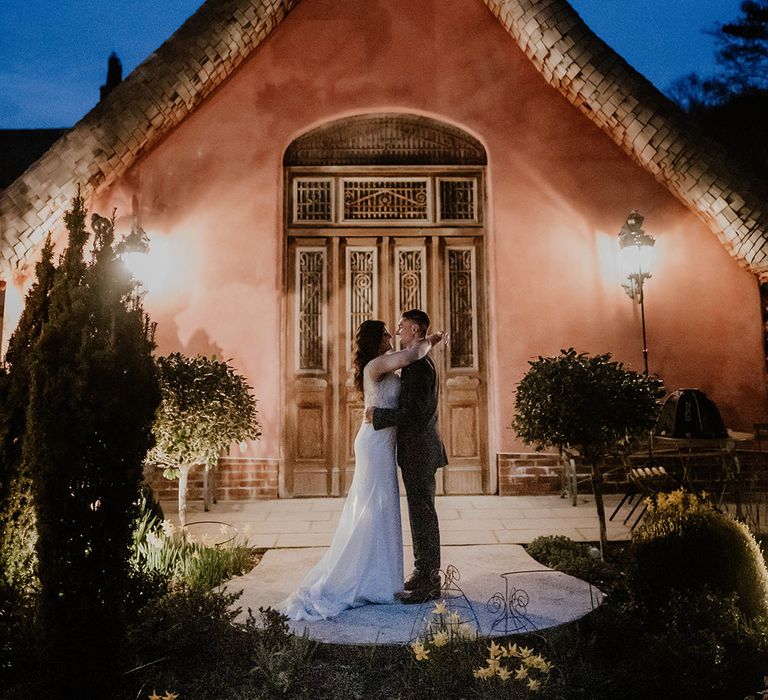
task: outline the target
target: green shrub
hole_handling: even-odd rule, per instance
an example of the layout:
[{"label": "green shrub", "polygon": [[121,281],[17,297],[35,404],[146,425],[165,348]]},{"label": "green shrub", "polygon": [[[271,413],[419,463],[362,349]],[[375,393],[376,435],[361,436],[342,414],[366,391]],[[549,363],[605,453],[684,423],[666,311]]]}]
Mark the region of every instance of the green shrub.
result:
[{"label": "green shrub", "polygon": [[283,696],[298,688],[302,680],[312,675],[309,665],[318,645],[305,635],[300,637],[291,634],[287,624],[288,618],[272,608],[259,608],[260,619],[258,622],[250,611],[246,626],[253,639],[253,665],[250,672],[251,676],[266,697]]},{"label": "green shrub", "polygon": [[15,588],[0,580],[0,688],[7,687],[32,675],[37,662],[37,641],[34,637],[34,629],[29,623],[32,618],[34,599],[30,596],[25,596]]},{"label": "green shrub", "polygon": [[205,541],[194,541],[186,531],[177,529],[169,520],[161,519],[161,512],[151,506],[152,501],[145,498],[142,502],[139,516],[134,523],[131,564],[136,571],[146,574],[159,575],[173,584],[180,584],[192,589],[209,590],[236,576],[246,572],[254,566],[257,556],[254,550],[248,546],[247,535],[239,536],[225,546],[210,545]]},{"label": "green shrub", "polygon": [[611,564],[599,558],[599,553],[588,545],[583,543],[578,543],[564,536],[542,536],[538,537],[525,547],[530,556],[546,566],[597,585],[601,585],[614,582],[620,574],[618,570]]},{"label": "green shrub", "polygon": [[639,600],[660,602],[669,599],[671,591],[693,592],[707,590],[723,595],[737,594],[737,605],[747,620],[768,619],[768,571],[760,548],[747,527],[726,514],[718,512],[690,495],[680,491],[661,497],[650,506],[644,523],[633,534],[637,567],[635,585]]},{"label": "green shrub", "polygon": [[247,663],[251,642],[241,627],[232,624],[239,611],[234,606],[240,594],[221,591],[204,591],[178,587],[151,601],[134,616],[129,627],[129,640],[121,698],[147,697],[154,687],[162,693],[166,689],[179,694],[179,698],[229,698],[228,689],[239,687],[247,673]]}]

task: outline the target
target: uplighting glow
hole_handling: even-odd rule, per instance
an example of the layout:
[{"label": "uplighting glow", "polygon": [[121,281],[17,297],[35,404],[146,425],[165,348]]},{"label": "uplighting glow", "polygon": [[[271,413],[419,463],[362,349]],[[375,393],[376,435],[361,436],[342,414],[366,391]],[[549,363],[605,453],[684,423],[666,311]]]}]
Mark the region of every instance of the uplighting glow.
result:
[{"label": "uplighting glow", "polygon": [[654,245],[629,245],[620,249],[620,258],[623,278],[629,278],[633,275],[642,275],[649,278],[655,272],[657,259]]},{"label": "uplighting glow", "polygon": [[125,252],[122,257],[124,263],[133,276],[150,295],[161,295],[169,293],[174,287],[180,272],[180,258],[176,247],[169,236],[149,236],[149,249],[147,253],[135,252]]}]

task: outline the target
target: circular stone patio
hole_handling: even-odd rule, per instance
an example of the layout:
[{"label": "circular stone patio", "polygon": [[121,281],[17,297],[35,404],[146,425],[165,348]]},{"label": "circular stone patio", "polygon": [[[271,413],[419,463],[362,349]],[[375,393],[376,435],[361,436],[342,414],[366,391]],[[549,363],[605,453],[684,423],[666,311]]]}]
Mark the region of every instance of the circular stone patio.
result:
[{"label": "circular stone patio", "polygon": [[[442,547],[443,570],[448,573],[444,596],[448,610],[456,613],[482,637],[505,636],[557,626],[576,620],[595,609],[605,597],[600,591],[584,581],[544,567],[529,556],[521,545],[498,544],[494,545],[451,546]],[[290,629],[297,634],[307,634],[312,640],[337,644],[406,644],[421,635],[433,612],[435,601],[420,605],[368,605],[346,611],[333,620],[290,622]],[[227,583],[228,590],[244,592],[236,605],[243,608],[238,620],[244,621],[249,607],[256,614],[259,607],[275,606],[297,588],[303,576],[323,555],[325,548],[269,549],[254,570]],[[406,571],[412,560],[410,547],[405,547]]]}]

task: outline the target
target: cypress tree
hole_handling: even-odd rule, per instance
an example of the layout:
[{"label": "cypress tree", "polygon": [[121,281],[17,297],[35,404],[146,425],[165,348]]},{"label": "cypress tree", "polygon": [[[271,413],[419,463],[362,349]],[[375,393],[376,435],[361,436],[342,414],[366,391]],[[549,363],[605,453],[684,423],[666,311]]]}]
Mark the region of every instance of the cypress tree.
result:
[{"label": "cypress tree", "polygon": [[129,275],[114,253],[114,221],[93,215],[94,246],[88,261],[83,254],[88,236],[83,199],[77,194],[65,219],[70,240],[55,272],[49,296],[48,316],[30,350],[29,399],[21,458],[31,477],[37,521],[37,552],[40,587],[39,621],[45,642],[42,655],[47,679],[58,696],[103,696],[114,680],[126,623],[123,614],[132,522],[140,488],[143,458],[152,444],[151,425],[160,398],[152,356],[152,334]]},{"label": "cypress tree", "polygon": [[54,278],[53,247],[49,236],[43,247],[40,260],[36,265],[36,280],[27,294],[25,306],[16,329],[10,338],[5,360],[5,372],[0,393],[0,576],[5,584],[17,589],[29,589],[34,584],[34,546],[36,538],[30,476],[22,460],[22,439],[25,432],[27,407],[29,399],[29,377],[31,362],[31,350],[48,318],[49,297]]}]

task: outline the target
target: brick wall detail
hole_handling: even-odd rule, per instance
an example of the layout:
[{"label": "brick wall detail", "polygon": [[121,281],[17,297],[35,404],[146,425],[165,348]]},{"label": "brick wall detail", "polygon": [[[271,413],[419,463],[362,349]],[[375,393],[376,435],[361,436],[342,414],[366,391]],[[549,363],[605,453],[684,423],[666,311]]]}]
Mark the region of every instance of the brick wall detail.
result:
[{"label": "brick wall detail", "polygon": [[497,461],[499,496],[557,494],[561,491],[563,467],[557,454],[547,453],[497,453]]},{"label": "brick wall detail", "polygon": [[[216,499],[222,501],[267,499],[278,498],[278,460],[245,458],[228,458],[220,459],[219,465],[213,474],[215,486]],[[178,480],[170,480],[163,477],[161,470],[156,470],[149,482],[159,500],[172,500],[178,498]],[[188,500],[202,500],[203,490],[203,468],[199,465],[190,471],[187,494]]]}]

